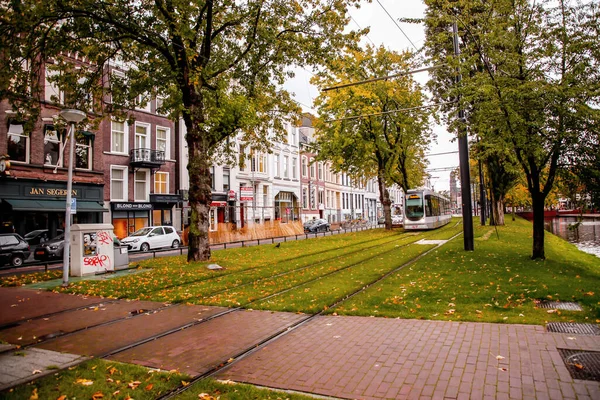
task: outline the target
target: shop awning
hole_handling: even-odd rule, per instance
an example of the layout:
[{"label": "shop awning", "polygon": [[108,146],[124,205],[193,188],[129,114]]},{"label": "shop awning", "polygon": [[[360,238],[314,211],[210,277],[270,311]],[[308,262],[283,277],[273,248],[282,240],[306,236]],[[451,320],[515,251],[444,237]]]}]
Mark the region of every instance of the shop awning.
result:
[{"label": "shop awning", "polygon": [[[40,200],[18,199],[4,199],[5,202],[11,205],[13,211],[19,211],[62,212],[66,211],[66,201],[56,200]],[[100,203],[92,201],[82,201],[76,200],[76,206],[77,212],[109,212]]]}]

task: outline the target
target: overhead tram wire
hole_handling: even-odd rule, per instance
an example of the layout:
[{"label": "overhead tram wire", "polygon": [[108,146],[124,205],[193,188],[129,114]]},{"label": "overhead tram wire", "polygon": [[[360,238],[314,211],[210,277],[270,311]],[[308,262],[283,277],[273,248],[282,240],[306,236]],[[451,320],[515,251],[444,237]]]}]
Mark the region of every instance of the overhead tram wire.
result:
[{"label": "overhead tram wire", "polygon": [[425,154],[425,156],[436,156],[443,155],[456,154],[459,152],[457,151],[451,151],[451,152],[433,153]]},{"label": "overhead tram wire", "polygon": [[338,89],[369,83],[385,80],[392,78],[399,77],[421,72],[424,72],[440,68],[446,65],[446,64],[433,65],[435,66],[426,67],[390,75],[382,77],[375,78],[343,84],[338,85],[325,88],[322,89],[323,92]]},{"label": "overhead tram wire", "polygon": [[390,14],[387,10],[382,4],[379,0],[377,0],[377,2],[385,12],[388,16],[394,23],[396,26],[401,32],[417,52],[418,52],[418,49],[408,36],[399,25],[396,21]]},{"label": "overhead tram wire", "polygon": [[388,111],[369,114],[364,114],[356,116],[353,116],[335,119],[324,121],[328,123],[347,120],[351,120],[364,118],[374,116],[384,115],[389,114],[401,112],[427,108],[434,107],[454,103],[454,101],[447,102],[441,103],[431,104],[420,106],[401,109],[397,109]]}]

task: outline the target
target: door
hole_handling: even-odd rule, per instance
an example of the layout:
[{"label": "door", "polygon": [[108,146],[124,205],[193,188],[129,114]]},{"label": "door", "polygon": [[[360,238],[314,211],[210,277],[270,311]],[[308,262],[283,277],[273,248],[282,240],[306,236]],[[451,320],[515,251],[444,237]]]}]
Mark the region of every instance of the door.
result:
[{"label": "door", "polygon": [[149,235],[148,238],[150,245],[151,248],[165,247],[167,238],[165,234],[162,227],[157,227],[152,230]]}]

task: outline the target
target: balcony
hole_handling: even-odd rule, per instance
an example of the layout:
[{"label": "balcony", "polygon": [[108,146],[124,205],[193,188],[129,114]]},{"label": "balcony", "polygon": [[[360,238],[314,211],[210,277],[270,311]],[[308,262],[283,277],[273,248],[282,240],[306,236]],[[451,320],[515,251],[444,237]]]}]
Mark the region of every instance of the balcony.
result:
[{"label": "balcony", "polygon": [[161,150],[154,150],[146,148],[138,148],[130,150],[130,165],[134,168],[149,168],[153,169],[158,168],[165,164],[165,152]]}]

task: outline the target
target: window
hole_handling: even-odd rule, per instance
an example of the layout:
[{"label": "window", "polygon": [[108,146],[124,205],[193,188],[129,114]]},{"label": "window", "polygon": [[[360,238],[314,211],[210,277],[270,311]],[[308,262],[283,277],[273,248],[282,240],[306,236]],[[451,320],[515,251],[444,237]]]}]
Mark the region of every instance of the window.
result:
[{"label": "window", "polygon": [[156,172],[154,175],[154,193],[157,194],[168,194],[169,192],[169,173],[165,172]]},{"label": "window", "polygon": [[135,127],[135,148],[139,149],[144,148],[149,148],[149,141],[148,139],[150,126],[148,124],[144,124],[136,122]]},{"label": "window", "polygon": [[149,94],[145,93],[140,95],[139,95],[136,100],[136,109],[148,112],[151,112],[151,99]]},{"label": "window", "polygon": [[318,180],[323,180],[323,164],[319,162],[318,165]]},{"label": "window", "polygon": [[170,159],[170,148],[169,144],[170,134],[170,129],[163,127],[156,127],[156,150],[163,151],[166,159]]},{"label": "window", "polygon": [[126,122],[115,121],[111,121],[111,152],[118,153],[127,154],[128,148],[128,135],[126,134],[127,128]]},{"label": "window", "polygon": [[240,144],[239,153],[239,166],[240,170],[245,170],[245,147],[241,145]]},{"label": "window", "polygon": [[259,168],[258,172],[265,173],[267,172],[266,168],[267,162],[266,155],[262,154],[260,154],[258,155],[259,159]]},{"label": "window", "polygon": [[275,177],[280,177],[280,163],[279,154],[275,154],[274,157]]},{"label": "window", "polygon": [[58,133],[55,129],[53,125],[44,125],[44,165],[61,166],[63,165],[61,154],[62,144],[59,137]]},{"label": "window", "polygon": [[296,179],[297,177],[297,158],[293,157],[292,160],[292,179]]},{"label": "window", "polygon": [[308,190],[307,188],[303,188],[302,197],[302,205],[304,209],[307,209],[308,207]]},{"label": "window", "polygon": [[223,191],[229,191],[230,189],[230,168],[228,167],[224,167],[223,170]]},{"label": "window", "polygon": [[268,204],[268,186],[264,185],[263,188],[263,205],[265,208]]},{"label": "window", "polygon": [[24,125],[19,123],[10,123],[7,135],[8,142],[7,145],[7,151],[11,161],[29,163],[29,135],[24,132]]},{"label": "window", "polygon": [[135,201],[148,201],[149,196],[148,195],[149,189],[148,170],[139,170],[135,172],[134,197]]},{"label": "window", "polygon": [[163,105],[164,107],[164,102],[165,98],[161,96],[157,96],[156,99],[156,107],[155,111],[157,115],[161,115],[165,116],[166,114],[162,109]]},{"label": "window", "polygon": [[285,178],[289,178],[288,166],[289,162],[289,158],[288,156],[284,156],[283,159],[283,177]]},{"label": "window", "polygon": [[113,166],[111,168],[111,174],[110,181],[111,179],[110,195],[111,201],[127,201],[128,197],[127,188],[128,188],[127,181],[127,167]]},{"label": "window", "polygon": [[92,137],[84,134],[78,134],[76,138],[76,146],[75,151],[76,155],[75,162],[75,168],[84,169],[92,169]]},{"label": "window", "polygon": [[316,176],[314,160],[314,158],[311,158],[310,161],[310,176],[311,178],[315,178]]},{"label": "window", "polygon": [[60,104],[64,103],[64,93],[61,92],[58,86],[58,83],[54,80],[57,75],[59,75],[59,71],[49,69],[50,65],[46,65],[45,74],[45,101]]},{"label": "window", "polygon": [[308,172],[307,163],[307,159],[306,157],[302,157],[302,175],[303,177],[307,177]]},{"label": "window", "polygon": [[211,186],[211,188],[214,192],[215,188],[215,168],[216,167],[212,166],[210,168]]},{"label": "window", "polygon": [[324,204],[324,192],[323,190],[319,190],[318,195],[318,201],[320,204]]}]

